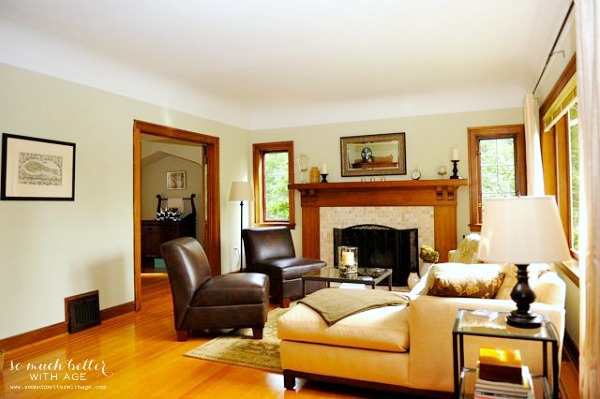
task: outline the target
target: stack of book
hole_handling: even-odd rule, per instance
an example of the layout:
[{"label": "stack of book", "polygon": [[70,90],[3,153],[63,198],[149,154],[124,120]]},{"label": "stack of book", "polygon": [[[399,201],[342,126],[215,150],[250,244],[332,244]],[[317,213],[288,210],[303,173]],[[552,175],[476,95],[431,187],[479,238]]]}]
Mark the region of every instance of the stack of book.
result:
[{"label": "stack of book", "polygon": [[522,365],[520,351],[515,350],[491,347],[481,347],[479,354],[479,366],[478,366],[474,397],[476,399],[529,399],[534,397],[533,384],[531,375],[527,366]]}]

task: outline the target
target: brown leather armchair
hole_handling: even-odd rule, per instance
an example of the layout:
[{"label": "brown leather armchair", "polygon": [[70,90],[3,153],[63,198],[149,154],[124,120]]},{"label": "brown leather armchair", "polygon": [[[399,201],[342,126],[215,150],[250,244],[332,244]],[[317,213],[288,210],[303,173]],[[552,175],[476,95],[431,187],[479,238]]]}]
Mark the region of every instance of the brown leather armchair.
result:
[{"label": "brown leather armchair", "polygon": [[197,240],[189,237],[185,237],[166,242],[161,247],[166,266],[171,287],[174,309],[174,322],[178,341],[186,341],[191,330],[235,328],[252,328],[254,339],[261,339],[269,308],[269,277],[259,273],[244,273],[230,274],[211,277],[210,268],[205,252]]},{"label": "brown leather armchair", "polygon": [[[244,229],[242,233],[248,271],[268,274],[270,281],[270,293],[273,301],[278,302],[281,307],[289,307],[290,299],[302,297],[302,281],[301,276],[309,272],[319,269],[327,265],[324,261],[316,259],[296,257],[290,230],[286,227],[272,227],[267,228]],[[311,292],[323,287],[322,282],[307,282],[306,291]]]}]

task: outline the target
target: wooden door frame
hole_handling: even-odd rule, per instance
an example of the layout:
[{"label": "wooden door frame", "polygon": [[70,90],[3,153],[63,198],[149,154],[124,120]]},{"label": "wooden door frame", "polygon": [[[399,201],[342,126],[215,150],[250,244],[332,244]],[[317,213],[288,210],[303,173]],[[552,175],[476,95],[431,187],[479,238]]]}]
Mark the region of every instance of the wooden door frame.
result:
[{"label": "wooden door frame", "polygon": [[141,200],[141,156],[142,134],[146,134],[197,143],[203,145],[206,159],[207,177],[206,209],[204,211],[207,218],[207,228],[206,235],[207,245],[205,249],[211,268],[212,276],[221,274],[220,212],[219,147],[219,138],[203,134],[141,121],[134,120],[133,133],[133,180],[134,244],[134,298],[136,311],[141,310],[141,212],[142,207]]}]

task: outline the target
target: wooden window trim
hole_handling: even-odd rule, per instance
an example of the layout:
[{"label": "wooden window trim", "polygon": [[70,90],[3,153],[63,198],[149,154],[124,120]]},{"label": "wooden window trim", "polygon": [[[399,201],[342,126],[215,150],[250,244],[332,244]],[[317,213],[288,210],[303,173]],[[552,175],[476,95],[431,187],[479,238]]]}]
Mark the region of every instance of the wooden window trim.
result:
[{"label": "wooden window trim", "polygon": [[[543,121],[543,117],[558,98],[576,73],[576,54],[570,61],[540,108],[539,115],[541,138],[542,159],[544,171],[545,190],[547,195],[555,195],[567,240],[571,248],[570,213],[570,170],[568,146],[569,135],[568,118],[568,113],[563,116],[554,126],[547,131]],[[579,278],[580,274],[578,258],[578,253],[571,250],[572,260],[557,264],[558,268],[574,283],[579,287]]]},{"label": "wooden window trim", "polygon": [[483,139],[492,139],[513,138],[515,141],[515,167],[516,187],[517,195],[526,195],[527,186],[526,177],[525,144],[524,124],[517,124],[515,125],[489,126],[468,128],[468,148],[469,170],[469,178],[470,184],[469,188],[470,202],[470,222],[469,226],[471,231],[481,231],[481,186],[480,182],[481,174],[480,164],[479,141]]},{"label": "wooden window trim", "polygon": [[255,197],[254,206],[254,224],[257,226],[286,226],[292,229],[295,229],[295,215],[294,190],[288,190],[289,200],[289,221],[285,222],[264,222],[265,207],[264,198],[263,166],[264,154],[270,152],[287,151],[288,155],[288,169],[289,183],[294,183],[294,156],[293,141],[284,141],[280,142],[260,143],[253,144],[253,177]]}]

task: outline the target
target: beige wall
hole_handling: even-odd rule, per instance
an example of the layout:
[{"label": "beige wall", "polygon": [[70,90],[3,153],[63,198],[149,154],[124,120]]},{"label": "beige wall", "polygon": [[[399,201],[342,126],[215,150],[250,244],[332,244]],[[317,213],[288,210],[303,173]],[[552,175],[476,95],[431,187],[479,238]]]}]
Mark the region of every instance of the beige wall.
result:
[{"label": "beige wall", "polygon": [[[521,108],[488,111],[481,111],[368,121],[353,122],[292,128],[255,131],[251,132],[251,143],[287,140],[293,140],[296,159],[301,153],[310,156],[310,165],[321,167],[322,163],[327,163],[329,173],[328,180],[332,182],[349,181],[360,181],[360,177],[341,177],[340,144],[340,137],[398,132],[406,132],[406,153],[407,175],[393,176],[385,176],[389,180],[403,180],[410,179],[410,171],[418,167],[422,175],[421,179],[438,179],[437,170],[440,165],[445,165],[449,173],[452,169],[450,160],[453,148],[458,148],[460,157],[459,174],[464,178],[468,178],[467,145],[467,127],[523,123]],[[459,190],[458,199],[459,203],[457,213],[459,238],[469,233],[468,187],[464,187]],[[301,252],[301,210],[298,193],[296,193],[296,221],[299,225],[294,233],[297,250]],[[300,172],[296,170],[296,182],[300,182]]]},{"label": "beige wall", "polygon": [[96,289],[100,290],[100,305],[102,309],[134,301],[133,271],[132,128],[136,119],[220,137],[221,192],[222,270],[227,273],[236,261],[231,259],[232,245],[239,245],[239,204],[228,201],[230,181],[246,178],[249,162],[248,135],[245,130],[75,84],[0,64],[0,125],[3,132],[76,143],[76,193],[74,202],[50,201],[0,201],[0,335],[1,339],[64,321],[64,297]]}]

